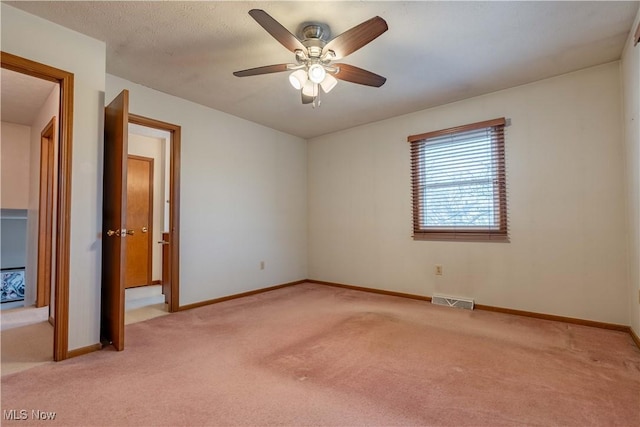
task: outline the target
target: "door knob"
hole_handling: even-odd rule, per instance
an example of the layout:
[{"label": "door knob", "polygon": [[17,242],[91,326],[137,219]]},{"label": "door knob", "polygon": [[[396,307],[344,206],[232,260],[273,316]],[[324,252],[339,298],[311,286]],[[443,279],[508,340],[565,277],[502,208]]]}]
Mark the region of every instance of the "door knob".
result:
[{"label": "door knob", "polygon": [[129,229],[125,230],[127,235],[134,235],[134,230],[132,229]]},{"label": "door knob", "polygon": [[148,232],[148,228],[146,227],[142,227],[141,231],[143,232],[141,233],[146,233]]},{"label": "door knob", "polygon": [[158,241],[158,244],[166,245],[170,244],[170,242],[162,240],[163,241]]},{"label": "door knob", "polygon": [[120,228],[116,230],[108,230],[106,234],[107,234],[108,237],[111,237],[115,235],[119,237],[121,236]]}]

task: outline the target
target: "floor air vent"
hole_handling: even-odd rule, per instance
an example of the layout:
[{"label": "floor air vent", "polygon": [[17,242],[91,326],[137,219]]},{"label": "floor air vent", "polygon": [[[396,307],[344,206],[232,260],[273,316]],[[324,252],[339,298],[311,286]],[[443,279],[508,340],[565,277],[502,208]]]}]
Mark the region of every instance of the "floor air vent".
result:
[{"label": "floor air vent", "polygon": [[433,304],[446,306],[466,309],[473,310],[474,306],[474,300],[461,298],[451,297],[439,295],[433,295],[431,301]]}]

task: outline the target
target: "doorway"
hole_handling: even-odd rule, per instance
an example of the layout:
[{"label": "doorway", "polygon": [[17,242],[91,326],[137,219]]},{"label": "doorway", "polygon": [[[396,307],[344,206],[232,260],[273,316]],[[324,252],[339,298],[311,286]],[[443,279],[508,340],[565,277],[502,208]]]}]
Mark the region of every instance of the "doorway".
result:
[{"label": "doorway", "polygon": [[[141,126],[130,122],[128,126],[127,193],[127,263],[125,271],[125,325],[167,314],[168,310],[168,295],[163,295],[162,283],[169,283],[168,279],[162,277],[163,266],[162,249],[168,245],[163,245],[163,234],[169,230],[169,199],[170,153],[171,135],[168,131]],[[163,265],[169,265],[167,259]]]},{"label": "doorway", "polygon": [[[129,134],[146,135],[162,139],[163,143],[162,149],[164,158],[162,165],[164,172],[162,176],[163,188],[161,193],[156,192],[153,223],[157,225],[153,234],[153,284],[161,284],[164,297],[169,312],[177,312],[179,308],[179,280],[180,190],[181,130],[180,126],[134,114],[128,114]],[[162,221],[157,220],[160,214]]]},{"label": "doorway", "polygon": [[[51,234],[47,234],[47,225],[43,224],[44,229],[39,227],[40,219],[35,220],[38,237],[38,246],[50,251],[50,272],[43,271],[44,276],[49,275],[49,286],[50,294],[49,303],[53,326],[53,360],[59,361],[69,357],[68,344],[68,296],[70,237],[70,200],[73,94],[73,74],[1,51],[1,69],[55,83],[59,89],[59,96],[56,103],[57,119],[57,126],[45,127],[40,135],[39,142],[44,139],[57,140],[57,147],[53,145],[53,158],[54,178],[45,184],[51,186],[51,192],[47,189],[49,199],[44,208],[50,210],[51,217],[49,227]],[[39,298],[43,303],[47,302],[46,295]],[[47,167],[52,166],[47,153]],[[38,233],[42,229],[46,231],[42,234]],[[44,221],[49,221],[46,214]],[[46,258],[41,261],[46,264]],[[52,174],[51,169],[46,172]],[[38,271],[36,266],[33,270]]]},{"label": "doorway", "polygon": [[[103,343],[113,345],[116,350],[124,350],[125,298],[127,288],[136,288],[159,284],[170,312],[178,311],[179,304],[179,215],[180,126],[128,113],[129,92],[125,90],[114,99],[105,109],[105,142],[104,147],[102,299],[101,334]],[[163,133],[162,143],[155,146],[156,155],[131,151],[137,144],[129,134],[132,127],[146,130],[142,133]],[[171,254],[162,261],[163,246]],[[142,143],[146,150],[154,148],[153,144]],[[129,203],[144,205],[139,209],[134,206],[130,208]],[[129,179],[138,182],[132,185],[130,194]],[[130,163],[136,171],[129,171]],[[134,192],[139,194],[130,199]]]}]

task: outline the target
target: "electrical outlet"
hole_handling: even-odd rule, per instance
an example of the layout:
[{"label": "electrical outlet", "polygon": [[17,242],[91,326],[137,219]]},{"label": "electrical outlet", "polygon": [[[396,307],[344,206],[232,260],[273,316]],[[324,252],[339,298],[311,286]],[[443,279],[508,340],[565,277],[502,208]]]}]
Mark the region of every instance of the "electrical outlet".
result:
[{"label": "electrical outlet", "polygon": [[443,275],[443,269],[442,265],[435,265],[435,270],[434,268],[435,274],[436,275]]},{"label": "electrical outlet", "polygon": [[264,270],[265,268],[265,263],[266,262],[262,261],[260,263],[260,270]]}]

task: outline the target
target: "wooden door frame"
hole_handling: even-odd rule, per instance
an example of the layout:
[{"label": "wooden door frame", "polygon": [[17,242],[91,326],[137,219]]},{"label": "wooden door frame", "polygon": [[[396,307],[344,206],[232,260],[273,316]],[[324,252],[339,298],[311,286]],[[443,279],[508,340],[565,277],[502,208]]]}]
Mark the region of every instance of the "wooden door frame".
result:
[{"label": "wooden door frame", "polygon": [[[149,285],[152,283],[153,278],[153,233],[154,229],[153,225],[154,215],[154,162],[155,164],[154,158],[130,154],[128,152],[127,157],[127,172],[129,169],[129,160],[132,159],[142,161],[150,162],[149,169],[150,173],[149,180],[149,210],[147,222],[149,224],[148,227],[147,249],[149,257],[149,264],[147,270],[147,279],[145,285],[134,285],[129,287],[131,288]],[[131,227],[130,226],[127,220],[127,228]],[[125,290],[127,288],[125,279]],[[128,186],[127,188],[127,194],[128,192]]]},{"label": "wooden door frame", "polygon": [[60,104],[58,119],[59,126],[58,151],[58,179],[56,187],[57,198],[56,213],[55,265],[56,265],[55,280],[55,303],[53,357],[55,361],[63,360],[69,357],[68,344],[70,244],[71,223],[70,218],[71,211],[72,153],[73,119],[74,77],[72,73],[4,52],[0,52],[0,62],[2,68],[50,81],[58,83],[60,90]]},{"label": "wooden door frame", "polygon": [[52,263],[52,225],[54,204],[53,199],[55,193],[54,184],[56,135],[57,127],[57,121],[55,115],[48,123],[41,132],[40,154],[38,223],[37,256],[36,307],[50,306],[50,299]]},{"label": "wooden door frame", "polygon": [[134,114],[129,113],[128,118],[129,123],[169,132],[170,136],[170,189],[169,193],[170,205],[169,213],[170,253],[171,298],[168,304],[169,312],[175,312],[179,311],[179,265],[180,205],[180,170],[181,130],[180,126]]}]

